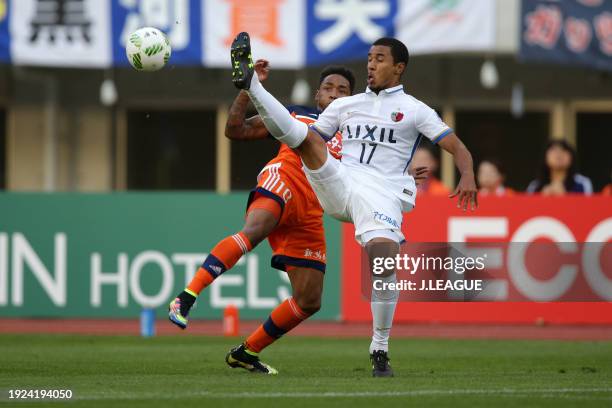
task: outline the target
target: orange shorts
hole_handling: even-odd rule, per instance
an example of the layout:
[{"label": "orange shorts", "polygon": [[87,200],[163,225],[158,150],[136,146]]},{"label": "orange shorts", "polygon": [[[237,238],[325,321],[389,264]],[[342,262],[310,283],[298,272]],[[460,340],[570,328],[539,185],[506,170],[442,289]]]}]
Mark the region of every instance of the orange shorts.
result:
[{"label": "orange shorts", "polygon": [[247,206],[247,211],[253,201],[262,196],[271,198],[278,202],[282,210],[280,220],[273,232],[267,237],[273,252],[271,263],[272,267],[286,271],[288,266],[313,268],[325,273],[326,261],[326,253],[325,236],[323,224],[323,211],[316,196],[306,178],[302,170],[282,162],[268,164],[259,174],[257,187],[251,191]]}]

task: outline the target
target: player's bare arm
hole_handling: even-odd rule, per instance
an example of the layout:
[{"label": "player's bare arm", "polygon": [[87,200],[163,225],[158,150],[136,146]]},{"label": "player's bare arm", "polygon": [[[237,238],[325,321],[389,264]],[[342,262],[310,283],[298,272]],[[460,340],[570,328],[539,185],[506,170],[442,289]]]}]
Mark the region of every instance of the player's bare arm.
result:
[{"label": "player's bare arm", "polygon": [[229,110],[225,130],[225,136],[230,139],[235,140],[253,140],[264,139],[268,137],[268,132],[261,118],[257,115],[245,119],[247,108],[250,102],[247,92],[241,91],[234,100]]},{"label": "player's bare arm", "polygon": [[[248,95],[245,91],[240,91],[230,107],[226,124],[225,132],[225,136],[233,140],[257,140],[267,138],[269,134],[259,114],[249,118],[245,118],[250,99]],[[255,62],[255,69],[261,81],[265,81],[268,78],[270,66],[267,60],[260,59]]]},{"label": "player's bare arm", "polygon": [[461,175],[457,186],[449,198],[458,197],[457,207],[467,211],[468,205],[473,211],[477,206],[477,190],[473,167],[473,162],[471,154],[467,148],[459,138],[453,133],[444,138],[438,143],[440,147],[453,155],[455,163]]}]

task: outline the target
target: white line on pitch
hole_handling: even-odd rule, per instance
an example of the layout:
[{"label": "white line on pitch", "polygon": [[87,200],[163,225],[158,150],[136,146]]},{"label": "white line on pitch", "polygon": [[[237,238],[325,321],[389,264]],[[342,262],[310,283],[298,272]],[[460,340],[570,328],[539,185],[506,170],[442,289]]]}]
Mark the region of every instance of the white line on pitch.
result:
[{"label": "white line on pitch", "polygon": [[[145,399],[149,398],[164,399],[178,399],[194,397],[227,398],[235,399],[240,398],[352,398],[385,397],[437,396],[452,395],[479,395],[502,396],[515,396],[519,397],[530,396],[538,396],[550,398],[565,397],[575,398],[574,394],[597,393],[612,393],[612,388],[567,388],[545,389],[504,389],[467,389],[445,390],[441,389],[400,391],[375,391],[353,392],[245,392],[229,393],[201,391],[197,392],[188,392],[177,394],[143,393],[139,395],[131,392],[111,391],[103,394],[81,395],[76,390],[74,399],[85,400],[110,399]],[[599,399],[594,395],[593,398]],[[609,400],[606,396],[604,399]]]}]

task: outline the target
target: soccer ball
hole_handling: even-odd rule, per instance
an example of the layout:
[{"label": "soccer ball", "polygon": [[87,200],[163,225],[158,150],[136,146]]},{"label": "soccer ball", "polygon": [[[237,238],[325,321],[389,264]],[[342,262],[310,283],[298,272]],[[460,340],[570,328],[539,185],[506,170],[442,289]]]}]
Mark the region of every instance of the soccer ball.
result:
[{"label": "soccer ball", "polygon": [[171,48],[170,43],[165,34],[156,28],[150,27],[144,27],[135,31],[129,36],[126,46],[126,54],[129,62],[133,68],[139,71],[157,71],[164,67],[168,61],[171,55]]}]

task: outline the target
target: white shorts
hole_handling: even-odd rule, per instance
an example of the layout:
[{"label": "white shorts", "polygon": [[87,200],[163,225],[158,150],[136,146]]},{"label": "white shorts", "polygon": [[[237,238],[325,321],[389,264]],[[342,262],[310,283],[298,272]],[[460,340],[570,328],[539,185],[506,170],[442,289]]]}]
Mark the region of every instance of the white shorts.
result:
[{"label": "white shorts", "polygon": [[401,230],[402,220],[402,204],[399,198],[390,190],[386,184],[366,173],[360,172],[352,168],[348,170],[340,161],[333,158],[329,153],[324,165],[316,170],[311,170],[304,166],[305,173],[325,212],[335,218],[345,222],[352,222],[355,227],[355,238],[362,245],[373,238],[382,237],[387,238],[396,237],[396,242],[404,242],[404,237]]}]

